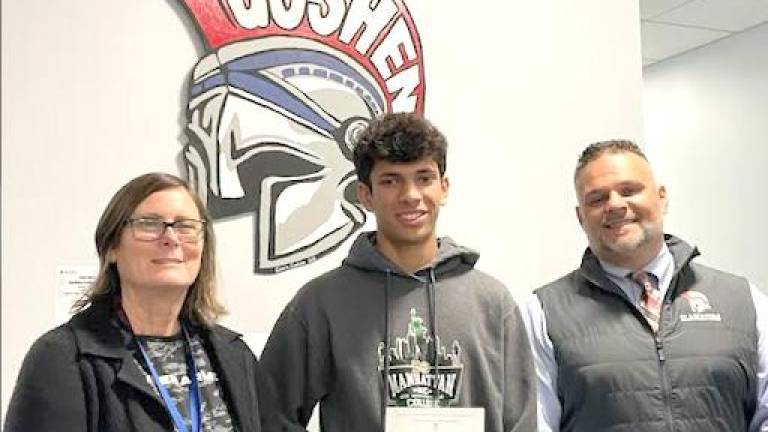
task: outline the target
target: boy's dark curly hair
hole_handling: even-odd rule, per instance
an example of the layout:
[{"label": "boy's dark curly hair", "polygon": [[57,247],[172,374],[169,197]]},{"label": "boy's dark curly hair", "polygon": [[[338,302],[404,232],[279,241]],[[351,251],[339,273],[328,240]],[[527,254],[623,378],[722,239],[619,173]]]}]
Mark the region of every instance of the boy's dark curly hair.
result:
[{"label": "boy's dark curly hair", "polygon": [[357,173],[358,179],[370,188],[372,186],[370,176],[376,161],[383,160],[402,163],[413,162],[425,157],[431,157],[437,164],[441,176],[445,174],[446,166],[447,142],[443,134],[431,123],[420,115],[415,113],[391,113],[373,120],[361,135],[354,146],[353,159]]}]

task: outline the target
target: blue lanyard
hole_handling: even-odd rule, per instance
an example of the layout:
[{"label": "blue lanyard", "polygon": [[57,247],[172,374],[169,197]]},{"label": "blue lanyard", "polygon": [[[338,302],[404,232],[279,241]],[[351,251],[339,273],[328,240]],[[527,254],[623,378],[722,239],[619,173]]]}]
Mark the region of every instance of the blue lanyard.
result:
[{"label": "blue lanyard", "polygon": [[[190,394],[188,400],[188,408],[191,426],[191,432],[200,432],[202,423],[201,412],[200,394],[197,379],[197,371],[191,351],[190,339],[185,327],[182,326],[185,342],[185,354],[187,366],[187,374],[191,381],[190,388]],[[165,385],[161,383],[156,369],[142,344],[137,339],[137,343],[144,358],[154,383],[159,392],[176,428],[177,432],[188,432],[185,422],[174,401],[171,397]]]}]

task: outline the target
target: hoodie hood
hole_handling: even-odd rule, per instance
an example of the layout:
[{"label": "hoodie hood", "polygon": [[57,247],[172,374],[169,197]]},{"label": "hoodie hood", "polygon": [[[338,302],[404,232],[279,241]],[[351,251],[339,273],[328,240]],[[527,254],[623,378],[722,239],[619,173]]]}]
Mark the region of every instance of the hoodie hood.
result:
[{"label": "hoodie hood", "polygon": [[[343,260],[343,265],[369,271],[385,273],[389,272],[407,276],[397,265],[393,263],[375,248],[375,231],[362,233],[357,237],[350,250],[348,257]],[[479,254],[472,249],[459,245],[448,237],[443,237],[438,240],[439,245],[437,253],[430,264],[424,267],[433,269],[435,275],[439,276],[456,271],[463,272],[471,270],[479,258]]]}]

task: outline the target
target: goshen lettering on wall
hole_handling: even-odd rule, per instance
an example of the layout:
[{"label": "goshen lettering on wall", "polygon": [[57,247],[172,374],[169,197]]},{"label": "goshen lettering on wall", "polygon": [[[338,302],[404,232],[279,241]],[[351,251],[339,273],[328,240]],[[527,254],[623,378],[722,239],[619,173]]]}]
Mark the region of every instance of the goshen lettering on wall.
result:
[{"label": "goshen lettering on wall", "polygon": [[209,50],[193,69],[187,113],[187,142],[183,151],[190,182],[206,203],[214,219],[254,216],[255,243],[255,273],[274,273],[311,263],[339,246],[365,223],[365,213],[356,198],[354,167],[350,156],[356,138],[372,118],[388,112],[423,111],[425,86],[421,46],[414,22],[402,1],[285,0],[184,0]]}]

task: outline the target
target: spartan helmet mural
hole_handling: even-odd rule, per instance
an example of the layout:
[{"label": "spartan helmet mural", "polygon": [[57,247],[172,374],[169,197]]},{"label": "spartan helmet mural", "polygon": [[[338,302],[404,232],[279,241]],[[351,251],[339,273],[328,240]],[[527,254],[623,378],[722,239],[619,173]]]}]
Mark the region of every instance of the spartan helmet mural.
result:
[{"label": "spartan helmet mural", "polygon": [[236,43],[202,59],[195,68],[189,104],[189,140],[184,156],[189,166],[190,179],[205,198],[213,217],[218,218],[256,212],[256,229],[259,270],[272,270],[317,256],[339,244],[365,222],[365,215],[357,203],[353,186],[356,179],[350,156],[354,139],[373,117],[383,112],[383,96],[376,88],[375,81],[362,70],[351,67],[341,54],[310,40],[293,41],[291,48],[281,48],[281,36],[276,36]]},{"label": "spartan helmet mural", "polygon": [[[255,229],[255,272],[273,273],[309,263],[336,248],[364,224],[366,216],[355,194],[356,176],[351,158],[355,139],[373,118],[392,110],[394,96],[372,60],[332,36],[313,35],[308,17],[303,25],[289,31],[272,24],[267,28],[239,29],[232,13],[242,7],[239,3],[213,2],[187,0],[186,3],[212,50],[197,63],[192,75],[187,115],[187,142],[183,151],[190,182],[207,206],[214,219],[253,216]],[[421,85],[417,92],[420,109],[423,89]],[[379,45],[386,34],[385,28],[379,35]],[[258,2],[250,2],[254,9]],[[339,5],[354,6],[349,2]]]}]

